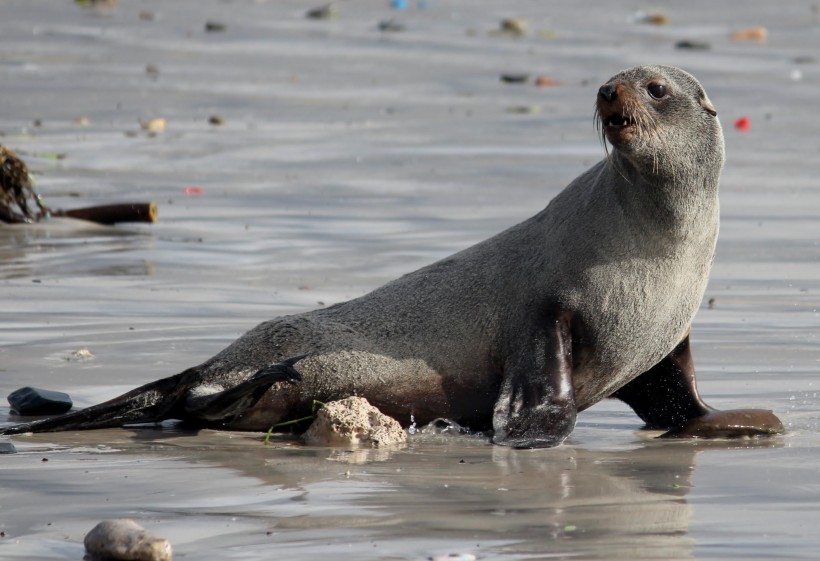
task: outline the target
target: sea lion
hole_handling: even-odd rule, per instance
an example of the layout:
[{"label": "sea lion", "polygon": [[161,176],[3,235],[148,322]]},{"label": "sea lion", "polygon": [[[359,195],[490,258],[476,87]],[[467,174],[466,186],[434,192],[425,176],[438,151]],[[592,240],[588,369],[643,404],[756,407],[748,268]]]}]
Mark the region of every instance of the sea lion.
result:
[{"label": "sea lion", "polygon": [[262,431],[277,422],[308,414],[313,400],[330,401],[358,394],[405,425],[444,417],[476,429],[493,428],[493,443],[522,448],[556,446],[573,431],[577,413],[610,396],[628,403],[649,426],[671,428],[670,435],[686,436],[688,422],[698,421],[698,433],[731,436],[779,433],[784,429],[774,413],[759,410],[713,411],[698,396],[689,344],[690,324],[702,301],[719,231],[718,184],[724,160],[723,134],[713,106],[697,79],[677,68],[644,65],[618,73],[598,90],[596,108],[598,126],[613,148],[606,157],[575,179],[537,215],[487,240],[387,284],[362,297],[325,308],[264,322],[203,364],[136,389],[102,404],[62,416],[4,428],[2,434],[99,428],[176,418],[196,425]]}]

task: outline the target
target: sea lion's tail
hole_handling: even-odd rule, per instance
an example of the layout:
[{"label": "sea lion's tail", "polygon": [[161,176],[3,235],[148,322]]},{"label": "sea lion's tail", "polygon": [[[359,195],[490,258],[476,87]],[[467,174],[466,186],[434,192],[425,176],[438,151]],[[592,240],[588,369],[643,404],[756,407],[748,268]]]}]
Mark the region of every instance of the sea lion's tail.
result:
[{"label": "sea lion's tail", "polygon": [[179,374],[149,383],[103,403],[80,410],[53,417],[0,428],[0,435],[9,435],[33,432],[50,432],[118,427],[127,424],[159,422],[168,419],[178,419],[188,421],[212,422],[231,417],[250,407],[275,383],[280,381],[297,382],[302,378],[292,366],[304,356],[298,356],[262,369],[243,382],[226,390],[189,400],[189,391],[194,388],[198,379],[198,367],[189,369]]}]

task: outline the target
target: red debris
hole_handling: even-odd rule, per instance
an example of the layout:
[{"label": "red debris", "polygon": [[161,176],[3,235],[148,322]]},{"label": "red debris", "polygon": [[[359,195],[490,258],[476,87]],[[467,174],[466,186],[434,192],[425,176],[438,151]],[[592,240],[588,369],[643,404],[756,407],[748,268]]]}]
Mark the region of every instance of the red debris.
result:
[{"label": "red debris", "polygon": [[749,118],[745,117],[741,117],[736,120],[734,124],[736,129],[743,132],[748,132],[751,127],[751,122]]},{"label": "red debris", "polygon": [[194,196],[202,195],[204,193],[204,189],[194,186],[187,186],[189,187],[185,187],[183,191],[185,195]]}]

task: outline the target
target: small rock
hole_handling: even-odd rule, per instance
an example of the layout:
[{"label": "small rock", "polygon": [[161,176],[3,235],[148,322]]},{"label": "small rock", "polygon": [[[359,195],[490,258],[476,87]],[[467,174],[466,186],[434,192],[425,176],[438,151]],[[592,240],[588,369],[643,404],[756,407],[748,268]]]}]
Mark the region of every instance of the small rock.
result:
[{"label": "small rock", "polygon": [[501,33],[519,37],[527,35],[529,32],[529,25],[527,21],[521,18],[505,18],[500,23],[500,29]]},{"label": "small rock", "polygon": [[93,559],[123,561],[172,561],[172,548],[170,543],[166,540],[152,535],[131,519],[111,519],[100,522],[87,534],[84,540],[84,546],[89,555]]},{"label": "small rock", "polygon": [[73,407],[73,402],[68,394],[60,392],[30,387],[25,387],[12,392],[7,398],[12,410],[19,415],[53,415],[65,413]]},{"label": "small rock", "polygon": [[519,84],[524,83],[529,80],[530,76],[529,74],[516,74],[506,73],[501,75],[500,76],[500,80],[505,83],[514,84]]},{"label": "small rock", "polygon": [[224,119],[220,116],[216,115],[212,115],[208,120],[209,124],[216,126],[219,126],[224,124]]},{"label": "small rock", "polygon": [[16,448],[12,442],[8,441],[0,441],[0,455],[7,454],[13,454],[17,453]]},{"label": "small rock", "polygon": [[65,356],[65,361],[86,361],[93,360],[96,358],[90,350],[86,348],[81,348]]},{"label": "small rock", "polygon": [[78,117],[73,120],[74,125],[84,126],[88,126],[90,122],[88,118],[86,117]]},{"label": "small rock", "polygon": [[542,112],[541,106],[537,105],[523,105],[521,106],[512,106],[507,108],[507,113],[522,114],[537,114]]},{"label": "small rock", "polygon": [[143,130],[147,131],[150,133],[159,133],[164,131],[166,127],[166,119],[162,118],[156,118],[146,121],[140,121],[140,124]]},{"label": "small rock", "polygon": [[334,4],[329,4],[327,5],[309,10],[306,14],[307,19],[330,19],[337,16],[337,9]]},{"label": "small rock", "polygon": [[698,50],[707,50],[711,49],[711,44],[704,41],[682,40],[676,43],[675,47],[679,49]]},{"label": "small rock", "polygon": [[405,26],[402,24],[391,19],[380,21],[378,25],[378,29],[383,32],[400,32],[405,30]]},{"label": "small rock", "polygon": [[376,447],[384,447],[404,443],[407,439],[407,435],[396,420],[383,414],[362,397],[349,397],[344,399],[325,404],[317,413],[316,418],[302,437],[310,445],[356,445]]},{"label": "small rock", "polygon": [[555,79],[548,76],[538,76],[535,81],[535,85],[538,87],[552,87],[561,85],[560,81]]},{"label": "small rock", "polygon": [[768,38],[768,30],[763,27],[752,27],[735,31],[730,36],[733,41],[752,41],[761,43],[765,43]]},{"label": "small rock", "polygon": [[204,28],[206,32],[224,32],[227,28],[226,24],[219,22],[211,21],[207,21]]},{"label": "small rock", "polygon": [[643,23],[654,25],[666,25],[670,22],[669,18],[665,14],[659,13],[639,13],[636,18],[636,21]]}]

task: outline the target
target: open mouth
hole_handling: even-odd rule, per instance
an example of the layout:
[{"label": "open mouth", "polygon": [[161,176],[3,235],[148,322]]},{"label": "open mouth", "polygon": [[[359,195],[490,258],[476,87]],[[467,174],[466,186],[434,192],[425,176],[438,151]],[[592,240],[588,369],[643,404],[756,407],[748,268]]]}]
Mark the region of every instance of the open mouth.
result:
[{"label": "open mouth", "polygon": [[620,129],[629,126],[635,125],[635,121],[631,118],[617,113],[612,115],[611,115],[604,120],[604,126],[607,128],[616,129]]}]

